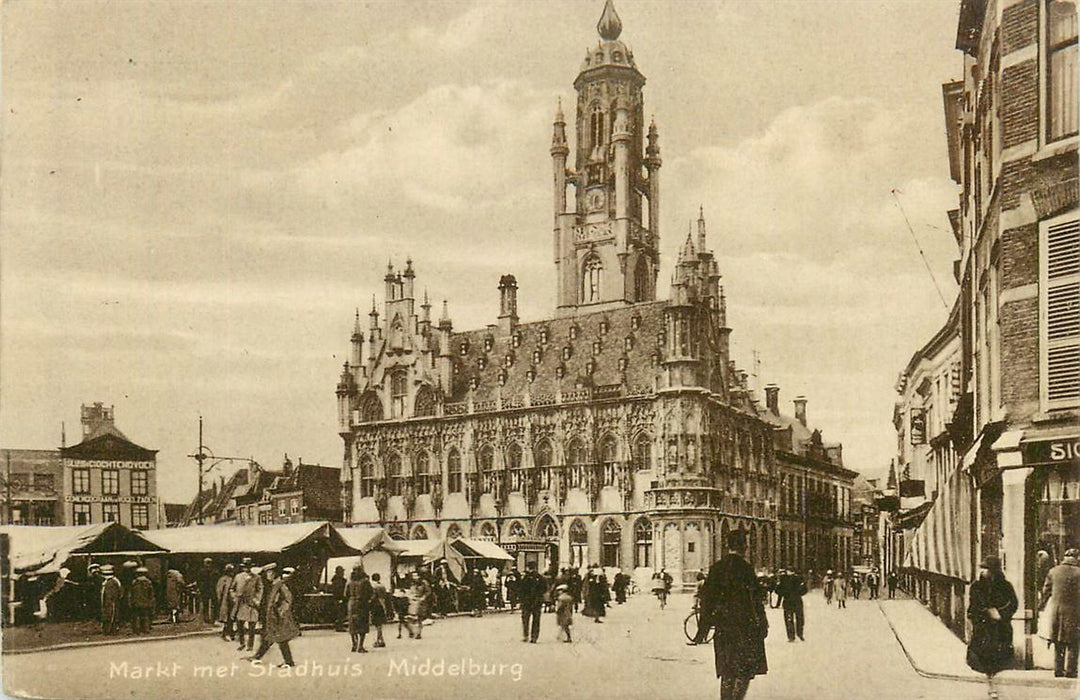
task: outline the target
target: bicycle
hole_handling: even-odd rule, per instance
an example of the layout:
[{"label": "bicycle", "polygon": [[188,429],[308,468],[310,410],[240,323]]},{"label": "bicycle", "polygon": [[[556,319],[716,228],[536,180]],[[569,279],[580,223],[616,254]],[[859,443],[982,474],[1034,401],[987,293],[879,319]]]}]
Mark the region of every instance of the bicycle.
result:
[{"label": "bicycle", "polygon": [[710,625],[707,630],[704,638],[698,641],[697,638],[699,627],[699,608],[695,605],[684,620],[683,627],[684,632],[689,644],[701,644],[711,642],[715,632],[714,628]]}]

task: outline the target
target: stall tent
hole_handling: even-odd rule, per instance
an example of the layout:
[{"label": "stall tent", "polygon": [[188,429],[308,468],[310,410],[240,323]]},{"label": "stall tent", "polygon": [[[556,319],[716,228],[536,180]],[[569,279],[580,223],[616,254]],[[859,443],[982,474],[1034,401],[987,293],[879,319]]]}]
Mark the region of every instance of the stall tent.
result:
[{"label": "stall tent", "polygon": [[10,562],[10,570],[18,574],[31,574],[42,575],[56,573],[75,557],[96,558],[102,560],[120,556],[142,556],[161,553],[164,548],[143,534],[133,531],[118,523],[102,523],[82,526],[0,526],[0,534],[6,534],[9,543],[7,555]]},{"label": "stall tent", "polygon": [[355,565],[360,564],[368,574],[379,573],[384,584],[389,588],[394,556],[405,550],[406,542],[398,542],[389,537],[382,528],[341,528],[336,531],[356,554],[348,556],[330,558],[327,562],[323,580],[328,580],[337,566],[342,566],[347,578]]}]

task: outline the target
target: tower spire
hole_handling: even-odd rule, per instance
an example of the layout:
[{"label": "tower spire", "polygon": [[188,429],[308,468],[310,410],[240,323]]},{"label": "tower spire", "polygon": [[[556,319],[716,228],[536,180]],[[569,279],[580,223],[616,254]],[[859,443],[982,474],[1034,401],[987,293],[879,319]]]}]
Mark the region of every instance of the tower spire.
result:
[{"label": "tower spire", "polygon": [[621,33],[622,29],[622,23],[616,11],[612,0],[607,0],[605,4],[603,12],[597,25],[597,29],[602,39],[609,41],[617,40]]}]

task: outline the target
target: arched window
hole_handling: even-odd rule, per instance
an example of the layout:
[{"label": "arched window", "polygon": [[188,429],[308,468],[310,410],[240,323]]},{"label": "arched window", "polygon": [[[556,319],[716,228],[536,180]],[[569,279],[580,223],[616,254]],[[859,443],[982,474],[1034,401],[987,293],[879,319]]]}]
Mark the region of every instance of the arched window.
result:
[{"label": "arched window", "polygon": [[480,473],[480,480],[482,492],[489,492],[493,491],[494,473],[494,448],[490,445],[483,445],[480,450],[477,463]]},{"label": "arched window", "polygon": [[424,525],[417,524],[414,528],[412,532],[411,539],[416,540],[428,540],[428,535],[427,530]]},{"label": "arched window", "polygon": [[519,539],[523,539],[527,537],[527,533],[522,523],[518,521],[513,521],[509,530],[509,538],[512,540]]},{"label": "arched window", "polygon": [[424,450],[420,450],[415,456],[416,490],[417,494],[426,494],[430,492],[430,484],[431,462],[429,454]]},{"label": "arched window", "polygon": [[534,461],[537,471],[537,476],[538,488],[543,489],[550,487],[552,456],[552,450],[551,443],[546,439],[540,441],[537,445],[534,452]]},{"label": "arched window", "polygon": [[593,254],[588,256],[584,262],[582,269],[582,303],[593,303],[601,301],[601,279],[603,266],[598,256]]},{"label": "arched window", "polygon": [[374,495],[375,476],[374,461],[370,454],[365,454],[359,459],[360,481],[360,494],[361,498],[370,497]]},{"label": "arched window", "polygon": [[635,441],[632,456],[635,470],[647,470],[652,468],[652,442],[650,437],[645,434],[640,434]]},{"label": "arched window", "polygon": [[463,533],[461,527],[455,523],[451,524],[447,531],[447,540],[459,539],[463,537]]},{"label": "arched window", "polygon": [[569,531],[570,563],[573,568],[579,568],[588,565],[588,536],[586,527],[581,520],[575,519],[571,525]]},{"label": "arched window", "polygon": [[640,517],[635,525],[635,566],[640,567],[648,567],[652,566],[652,542],[653,536],[651,523],[646,517]]},{"label": "arched window", "polygon": [[425,385],[418,390],[415,402],[414,416],[434,416],[436,412],[436,400],[435,393],[430,387]]},{"label": "arched window", "polygon": [[461,461],[460,454],[456,448],[451,448],[447,456],[448,476],[448,480],[447,489],[449,493],[458,493],[462,492],[462,482]]},{"label": "arched window", "polygon": [[388,488],[390,496],[398,496],[402,495],[404,482],[403,466],[400,453],[392,452],[387,456],[386,469],[388,480]]},{"label": "arched window", "polygon": [[617,444],[614,436],[608,435],[601,441],[601,460],[603,468],[603,486],[615,486],[617,469],[616,457],[617,453]]},{"label": "arched window", "polygon": [[591,111],[590,118],[590,130],[592,138],[592,149],[603,144],[607,132],[605,128],[605,118],[602,110],[599,104],[594,104]]},{"label": "arched window", "polygon": [[567,462],[569,469],[569,488],[579,488],[584,486],[586,465],[587,461],[587,452],[583,441],[579,438],[573,438],[567,447]]},{"label": "arched window", "polygon": [[541,539],[549,541],[553,541],[558,540],[559,536],[558,526],[554,519],[549,514],[542,517],[537,528],[537,536]]},{"label": "arched window", "polygon": [[640,256],[634,270],[634,300],[638,302],[649,300],[649,266],[645,256]]},{"label": "arched window", "polygon": [[619,567],[621,540],[621,527],[615,520],[610,518],[604,522],[601,532],[601,565],[605,567]]},{"label": "arched window", "polygon": [[364,394],[360,402],[360,422],[369,422],[382,420],[383,416],[383,409],[382,404],[377,394],[373,391],[369,391]]},{"label": "arched window", "polygon": [[481,537],[493,540],[497,539],[497,536],[495,527],[491,522],[486,522],[481,525],[480,534]]},{"label": "arched window", "polygon": [[507,467],[509,471],[510,486],[509,491],[522,491],[525,477],[525,471],[522,448],[516,443],[511,443],[507,449],[506,453]]},{"label": "arched window", "polygon": [[391,410],[391,416],[395,418],[402,417],[406,414],[407,382],[407,376],[405,372],[394,372],[390,378]]}]

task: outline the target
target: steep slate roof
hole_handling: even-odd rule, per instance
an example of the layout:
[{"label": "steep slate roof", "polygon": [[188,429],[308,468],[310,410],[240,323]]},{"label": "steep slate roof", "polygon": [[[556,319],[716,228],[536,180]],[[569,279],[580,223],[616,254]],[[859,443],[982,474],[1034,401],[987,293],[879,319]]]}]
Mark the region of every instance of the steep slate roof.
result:
[{"label": "steep slate roof", "polygon": [[61,456],[65,458],[85,460],[148,461],[154,461],[158,450],[151,450],[140,446],[114,432],[104,432],[96,437],[90,437],[71,447],[61,448]]},{"label": "steep slate roof", "polygon": [[299,490],[303,490],[305,506],[310,510],[327,511],[340,511],[342,507],[340,473],[340,468],[313,464],[305,464],[301,462],[288,476],[280,475],[271,487],[271,492],[285,493]]},{"label": "steep slate roof", "polygon": [[[497,327],[454,333],[449,348],[455,367],[450,402],[465,400],[471,379],[478,378],[480,383],[474,393],[475,401],[493,400],[500,385],[500,372],[506,370],[506,384],[500,388],[504,397],[519,397],[526,393],[554,395],[558,388],[567,393],[583,386],[619,385],[624,382],[624,374],[619,367],[619,358],[627,358],[625,377],[626,388],[631,391],[652,389],[657,371],[652,358],[653,353],[663,353],[658,343],[659,333],[663,330],[665,301],[654,301],[619,308],[517,325],[510,337],[501,337]],[[569,346],[573,349],[569,360],[563,360],[563,348]],[[565,372],[561,381],[556,374],[556,367],[564,364]],[[541,350],[540,362],[533,365],[533,351]],[[541,344],[541,332],[547,329],[549,342]],[[576,339],[570,340],[570,329],[576,325],[578,330]],[[594,356],[593,341],[600,341],[600,352]],[[586,366],[591,360],[596,367],[590,376]],[[527,373],[532,368],[536,377],[530,385]],[[486,338],[492,339],[491,351],[485,351]],[[633,319],[636,315],[640,320],[638,327],[632,331]],[[606,321],[608,326],[605,335],[600,333],[601,324]],[[513,362],[507,367],[506,354],[512,354]],[[486,364],[482,370],[478,362],[486,357]],[[626,350],[627,337],[632,339],[631,348]],[[462,354],[462,344],[467,342],[467,353]],[[515,335],[520,339],[515,349],[513,339]]]}]

